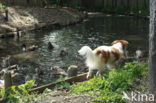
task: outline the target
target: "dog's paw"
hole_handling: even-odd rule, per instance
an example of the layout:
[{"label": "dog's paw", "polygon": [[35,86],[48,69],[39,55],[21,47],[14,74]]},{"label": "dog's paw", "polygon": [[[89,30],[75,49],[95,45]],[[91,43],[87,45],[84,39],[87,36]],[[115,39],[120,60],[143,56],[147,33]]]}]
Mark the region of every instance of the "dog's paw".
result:
[{"label": "dog's paw", "polygon": [[90,77],[88,74],[86,78],[89,79]]},{"label": "dog's paw", "polygon": [[89,79],[93,76],[89,74],[88,73],[86,78]]},{"label": "dog's paw", "polygon": [[101,73],[98,71],[96,74],[97,77],[101,77]]}]

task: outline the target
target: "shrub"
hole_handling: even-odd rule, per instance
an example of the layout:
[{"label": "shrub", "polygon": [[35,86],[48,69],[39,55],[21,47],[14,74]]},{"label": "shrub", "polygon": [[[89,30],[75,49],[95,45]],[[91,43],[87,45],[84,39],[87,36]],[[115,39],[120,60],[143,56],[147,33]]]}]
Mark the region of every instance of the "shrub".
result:
[{"label": "shrub", "polygon": [[[7,99],[8,103],[28,103],[37,95],[35,93],[29,94],[29,93],[31,89],[34,85],[34,81],[32,80],[30,81],[29,81],[24,84],[20,85],[16,87],[17,86],[12,86],[6,90],[7,96],[5,98]],[[0,94],[3,99],[4,97],[4,89],[1,89],[1,90]]]},{"label": "shrub", "polygon": [[76,84],[72,86],[72,88],[71,93],[75,94],[79,94],[83,93],[88,94],[92,96],[95,96],[95,98],[93,98],[93,102],[97,102],[112,103],[122,103],[126,102],[126,100],[122,98],[122,92],[125,91],[125,92],[129,90],[132,86],[134,81],[138,78],[140,78],[146,75],[147,75],[148,69],[148,65],[146,64],[140,64],[136,61],[132,63],[128,63],[123,67],[118,67],[115,69],[110,70],[106,71],[102,78],[96,77],[93,78],[88,81]]},{"label": "shrub", "polygon": [[58,84],[56,84],[55,88],[61,88],[59,87],[69,88],[70,86],[70,84],[69,83],[64,81],[65,80],[63,76],[59,76],[61,77],[57,80],[55,81],[57,82],[61,82]]}]

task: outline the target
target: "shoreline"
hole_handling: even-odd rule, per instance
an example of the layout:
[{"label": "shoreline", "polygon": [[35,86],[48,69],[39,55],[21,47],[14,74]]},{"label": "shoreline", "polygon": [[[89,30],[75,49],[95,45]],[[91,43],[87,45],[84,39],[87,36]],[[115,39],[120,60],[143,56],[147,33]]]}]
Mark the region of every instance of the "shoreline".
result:
[{"label": "shoreline", "polygon": [[20,33],[21,34],[25,33],[29,31],[41,30],[48,29],[56,29],[72,25],[77,23],[82,22],[85,17],[84,13],[74,9],[66,7],[60,8],[33,8],[15,7],[8,7],[8,15],[9,13],[8,21],[5,20],[5,11],[1,9],[0,8],[0,13],[1,17],[0,18],[0,38],[14,37]]}]

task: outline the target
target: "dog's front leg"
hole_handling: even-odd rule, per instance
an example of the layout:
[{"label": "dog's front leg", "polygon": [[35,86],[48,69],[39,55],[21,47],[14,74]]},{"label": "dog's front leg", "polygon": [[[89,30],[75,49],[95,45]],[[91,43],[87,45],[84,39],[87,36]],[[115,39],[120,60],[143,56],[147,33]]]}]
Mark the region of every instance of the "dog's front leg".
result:
[{"label": "dog's front leg", "polygon": [[96,74],[97,77],[101,77],[102,69],[99,69]]},{"label": "dog's front leg", "polygon": [[99,70],[96,74],[97,77],[101,77],[101,72]]},{"label": "dog's front leg", "polygon": [[89,71],[87,75],[87,79],[91,78],[93,73],[92,69],[89,69]]}]

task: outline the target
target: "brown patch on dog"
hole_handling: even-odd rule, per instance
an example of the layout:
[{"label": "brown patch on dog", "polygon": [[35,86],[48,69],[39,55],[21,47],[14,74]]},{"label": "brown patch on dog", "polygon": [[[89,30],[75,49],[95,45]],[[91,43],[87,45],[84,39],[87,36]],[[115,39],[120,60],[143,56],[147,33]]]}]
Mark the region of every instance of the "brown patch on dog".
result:
[{"label": "brown patch on dog", "polygon": [[102,50],[101,55],[102,53],[102,57],[105,63],[107,63],[108,60],[110,56],[110,53],[107,51]]},{"label": "brown patch on dog", "polygon": [[120,54],[119,50],[113,47],[112,48],[112,54],[113,54],[115,58],[115,62],[116,61],[120,59]]},{"label": "brown patch on dog", "polygon": [[101,50],[97,50],[96,55],[100,55],[101,54]]},{"label": "brown patch on dog", "polygon": [[106,64],[110,56],[110,52],[102,50],[98,49],[100,50],[97,50],[96,55],[100,55],[101,53],[101,57],[102,61],[104,61]]},{"label": "brown patch on dog", "polygon": [[128,44],[129,43],[125,40],[116,40],[112,42],[112,45],[120,42],[122,45],[123,50],[125,50]]}]

